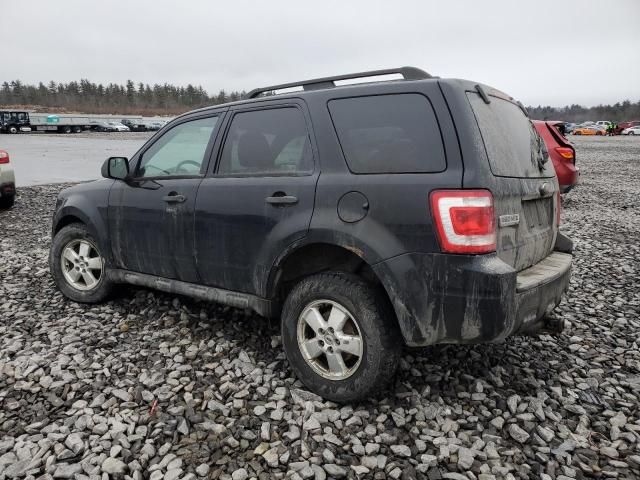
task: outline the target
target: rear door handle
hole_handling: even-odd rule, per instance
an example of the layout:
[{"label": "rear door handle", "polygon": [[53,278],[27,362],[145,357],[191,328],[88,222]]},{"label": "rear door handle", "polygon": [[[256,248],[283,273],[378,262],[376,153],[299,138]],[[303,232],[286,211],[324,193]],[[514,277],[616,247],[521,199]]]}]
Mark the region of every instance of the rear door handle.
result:
[{"label": "rear door handle", "polygon": [[298,203],[298,199],[296,196],[284,195],[273,195],[275,196],[270,196],[265,199],[266,202],[273,205],[292,205]]},{"label": "rear door handle", "polygon": [[185,201],[186,199],[187,198],[183,195],[177,194],[170,195],[172,194],[165,196],[164,195],[163,200],[168,203],[181,203]]}]

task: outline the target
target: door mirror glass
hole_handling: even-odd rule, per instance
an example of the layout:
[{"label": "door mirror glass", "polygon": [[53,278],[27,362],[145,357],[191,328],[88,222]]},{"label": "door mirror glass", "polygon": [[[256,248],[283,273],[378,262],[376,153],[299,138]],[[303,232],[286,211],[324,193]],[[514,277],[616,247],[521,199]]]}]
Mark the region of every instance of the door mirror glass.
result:
[{"label": "door mirror glass", "polygon": [[109,157],[104,163],[101,170],[102,176],[106,178],[117,179],[124,179],[128,176],[129,172],[129,166],[128,159],[124,157]]}]

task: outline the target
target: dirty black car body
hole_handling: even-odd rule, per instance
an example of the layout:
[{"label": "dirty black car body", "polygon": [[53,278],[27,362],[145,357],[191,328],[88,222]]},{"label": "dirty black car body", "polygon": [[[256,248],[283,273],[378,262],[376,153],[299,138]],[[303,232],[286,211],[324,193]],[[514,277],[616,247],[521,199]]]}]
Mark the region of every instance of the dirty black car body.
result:
[{"label": "dirty black car body", "polygon": [[[74,301],[102,301],[113,283],[135,284],[254,310],[264,316],[281,316],[285,351],[295,372],[308,387],[334,401],[354,400],[372,393],[393,374],[401,346],[500,341],[511,335],[562,327],[548,316],[568,287],[572,245],[559,231],[560,198],[557,179],[544,147],[522,107],[509,96],[490,87],[463,80],[434,78],[419,70],[409,67],[274,86],[251,93],[248,100],[194,111],[174,119],[151,138],[130,160],[114,157],[105,162],[103,180],[66,189],[60,194],[54,215],[51,269],[61,290]],[[402,74],[404,79],[336,87],[336,81],[382,73]],[[296,85],[304,87],[302,92],[264,96],[260,94]]]}]

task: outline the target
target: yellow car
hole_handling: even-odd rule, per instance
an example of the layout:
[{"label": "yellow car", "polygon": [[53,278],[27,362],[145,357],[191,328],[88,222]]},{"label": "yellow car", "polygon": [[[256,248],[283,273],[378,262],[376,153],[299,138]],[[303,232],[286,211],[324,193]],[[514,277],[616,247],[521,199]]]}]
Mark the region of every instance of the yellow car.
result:
[{"label": "yellow car", "polygon": [[604,135],[605,132],[601,129],[595,126],[584,126],[580,127],[576,127],[573,131],[573,135]]}]

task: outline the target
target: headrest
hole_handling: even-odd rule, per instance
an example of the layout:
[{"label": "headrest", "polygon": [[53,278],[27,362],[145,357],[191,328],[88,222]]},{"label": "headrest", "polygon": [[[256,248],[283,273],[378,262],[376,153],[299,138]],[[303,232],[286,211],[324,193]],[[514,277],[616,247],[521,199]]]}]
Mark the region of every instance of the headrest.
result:
[{"label": "headrest", "polygon": [[243,167],[252,170],[265,171],[269,171],[273,169],[273,164],[274,160],[272,151],[268,142],[264,135],[258,132],[249,131],[242,134],[238,141],[237,152],[239,164]]}]

